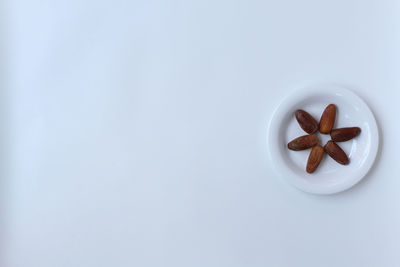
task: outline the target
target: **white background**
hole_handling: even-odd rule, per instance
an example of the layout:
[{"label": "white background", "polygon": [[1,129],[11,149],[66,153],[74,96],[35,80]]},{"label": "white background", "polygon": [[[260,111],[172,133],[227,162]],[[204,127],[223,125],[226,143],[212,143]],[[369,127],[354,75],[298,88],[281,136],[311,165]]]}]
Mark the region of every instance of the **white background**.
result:
[{"label": "white background", "polygon": [[[217,266],[319,267],[400,266],[400,202],[399,127],[400,4],[397,0],[375,1],[348,0],[328,1],[311,0],[249,1],[208,0],[204,1],[164,0],[132,1],[32,0],[3,0],[1,7],[1,200],[1,267],[24,267]],[[275,176],[267,156],[266,133],[272,111],[289,90],[321,82],[333,82],[353,90],[367,102],[377,118],[381,131],[381,148],[375,165],[369,175],[353,189],[333,196],[318,196],[302,193]]]}]

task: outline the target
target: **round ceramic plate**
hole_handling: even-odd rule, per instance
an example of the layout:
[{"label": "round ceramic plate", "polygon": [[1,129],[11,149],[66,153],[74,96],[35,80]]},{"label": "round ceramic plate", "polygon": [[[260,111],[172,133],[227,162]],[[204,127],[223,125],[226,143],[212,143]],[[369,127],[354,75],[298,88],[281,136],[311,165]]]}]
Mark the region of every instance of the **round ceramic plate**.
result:
[{"label": "round ceramic plate", "polygon": [[[296,187],[306,192],[318,194],[331,194],[346,190],[354,185],[364,177],[372,166],[377,154],[379,143],[379,136],[376,121],[371,111],[364,101],[351,91],[343,88],[329,85],[322,85],[296,91],[285,98],[279,105],[273,115],[269,126],[268,139],[268,146],[270,158],[278,173],[290,183]],[[310,149],[302,151],[292,151],[287,148],[288,142],[300,136],[307,134],[300,127],[293,114],[298,108],[309,112],[318,122],[325,107],[333,102],[337,107],[336,121],[334,128],[351,127],[361,127],[361,134],[353,139],[346,142],[337,143],[346,153],[351,161],[347,166],[341,165],[325,154],[323,159],[318,168],[313,174],[308,174],[305,170]],[[324,146],[331,136],[317,133],[320,140],[320,145]]]}]

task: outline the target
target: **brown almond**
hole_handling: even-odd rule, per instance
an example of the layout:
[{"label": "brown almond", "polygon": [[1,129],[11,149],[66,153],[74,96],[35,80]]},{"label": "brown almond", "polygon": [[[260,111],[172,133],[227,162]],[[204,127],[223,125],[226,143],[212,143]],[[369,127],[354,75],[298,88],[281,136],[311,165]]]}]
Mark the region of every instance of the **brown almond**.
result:
[{"label": "brown almond", "polygon": [[295,113],[296,120],[297,120],[300,126],[303,130],[309,134],[311,134],[315,133],[318,129],[318,123],[310,114],[303,110],[297,110]]},{"label": "brown almond", "polygon": [[325,152],[332,158],[339,163],[345,165],[349,164],[349,159],[345,153],[336,143],[332,141],[328,141],[326,145],[324,147]]},{"label": "brown almond", "polygon": [[329,134],[331,131],[334,125],[336,116],[336,106],[333,104],[329,104],[325,109],[320,119],[319,127],[319,131],[324,134]]},{"label": "brown almond", "polygon": [[314,147],[313,147],[308,158],[307,167],[306,165],[306,170],[308,173],[312,173],[316,170],[320,163],[323,158],[324,154],[324,149],[322,146],[318,145]]},{"label": "brown almond", "polygon": [[288,143],[288,148],[295,151],[304,150],[312,147],[318,144],[319,139],[318,138],[316,135],[305,135],[295,139]]},{"label": "brown almond", "polygon": [[362,130],[358,127],[349,127],[347,128],[343,128],[335,129],[331,131],[331,137],[333,141],[338,142],[342,142],[347,141],[359,135],[361,131]]}]

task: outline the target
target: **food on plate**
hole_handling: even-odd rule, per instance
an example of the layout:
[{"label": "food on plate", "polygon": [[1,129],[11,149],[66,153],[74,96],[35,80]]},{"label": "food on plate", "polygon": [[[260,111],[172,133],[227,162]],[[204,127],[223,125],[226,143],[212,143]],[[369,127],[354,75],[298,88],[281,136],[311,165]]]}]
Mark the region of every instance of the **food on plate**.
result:
[{"label": "food on plate", "polygon": [[297,120],[300,126],[306,133],[311,134],[315,133],[318,129],[318,123],[310,114],[303,110],[297,110],[295,113],[296,120]]},{"label": "food on plate", "polygon": [[330,134],[331,135],[331,139],[336,142],[342,142],[350,140],[357,136],[361,133],[361,129],[358,127],[348,127],[346,128],[341,128],[332,130]]},{"label": "food on plate", "polygon": [[333,104],[329,104],[325,109],[320,119],[319,128],[320,133],[327,134],[329,134],[333,128],[334,126],[336,115],[336,106]]},{"label": "food on plate", "polygon": [[317,136],[315,135],[305,135],[295,139],[288,143],[288,148],[295,151],[304,150],[312,147],[318,144],[319,140]]},{"label": "food on plate", "polygon": [[349,159],[344,151],[333,141],[328,141],[326,145],[324,147],[325,152],[332,158],[339,163],[345,165],[349,164]]},{"label": "food on plate", "polygon": [[[348,156],[336,142],[344,142],[352,139],[356,137],[361,133],[361,129],[358,127],[350,127],[333,129],[335,124],[337,109],[336,104],[329,104],[322,113],[319,124],[307,111],[300,109],[295,111],[295,117],[300,126],[308,135],[301,136],[294,139],[287,144],[288,149],[298,151],[312,148],[307,161],[306,168],[306,172],[310,173],[310,174],[315,172],[323,159],[325,153],[337,162],[343,165],[348,165],[350,161]],[[318,131],[322,134],[330,134],[331,140],[326,143],[323,148],[319,143],[320,138],[316,135]]]},{"label": "food on plate", "polygon": [[307,164],[306,166],[306,170],[308,173],[312,173],[316,170],[320,163],[323,158],[324,154],[324,149],[322,146],[318,145],[313,147],[308,158]]}]

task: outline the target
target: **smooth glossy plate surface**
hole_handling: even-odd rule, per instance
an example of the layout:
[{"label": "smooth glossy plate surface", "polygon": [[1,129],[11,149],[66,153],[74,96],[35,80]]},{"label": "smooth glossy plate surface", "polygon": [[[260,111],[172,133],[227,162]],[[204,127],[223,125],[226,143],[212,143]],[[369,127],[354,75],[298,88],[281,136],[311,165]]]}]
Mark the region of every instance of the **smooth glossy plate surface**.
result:
[{"label": "smooth glossy plate surface", "polygon": [[[371,111],[364,101],[350,90],[332,85],[321,85],[295,91],[288,95],[279,105],[275,111],[269,126],[268,141],[268,149],[272,160],[277,172],[292,185],[306,192],[318,194],[331,194],[346,190],[354,185],[364,177],[372,166],[376,156],[379,144],[379,136],[376,121]],[[307,110],[318,122],[325,107],[331,103],[336,104],[338,110],[334,128],[349,127],[357,126],[361,128],[361,135],[349,141],[338,143],[350,158],[350,165],[342,166],[326,155],[317,170],[312,174],[306,173],[305,168],[310,150],[298,151],[287,150],[287,143],[295,138],[306,134],[299,126],[294,116],[294,112],[298,109]],[[320,145],[324,146],[331,136],[317,133],[320,140]]]}]

